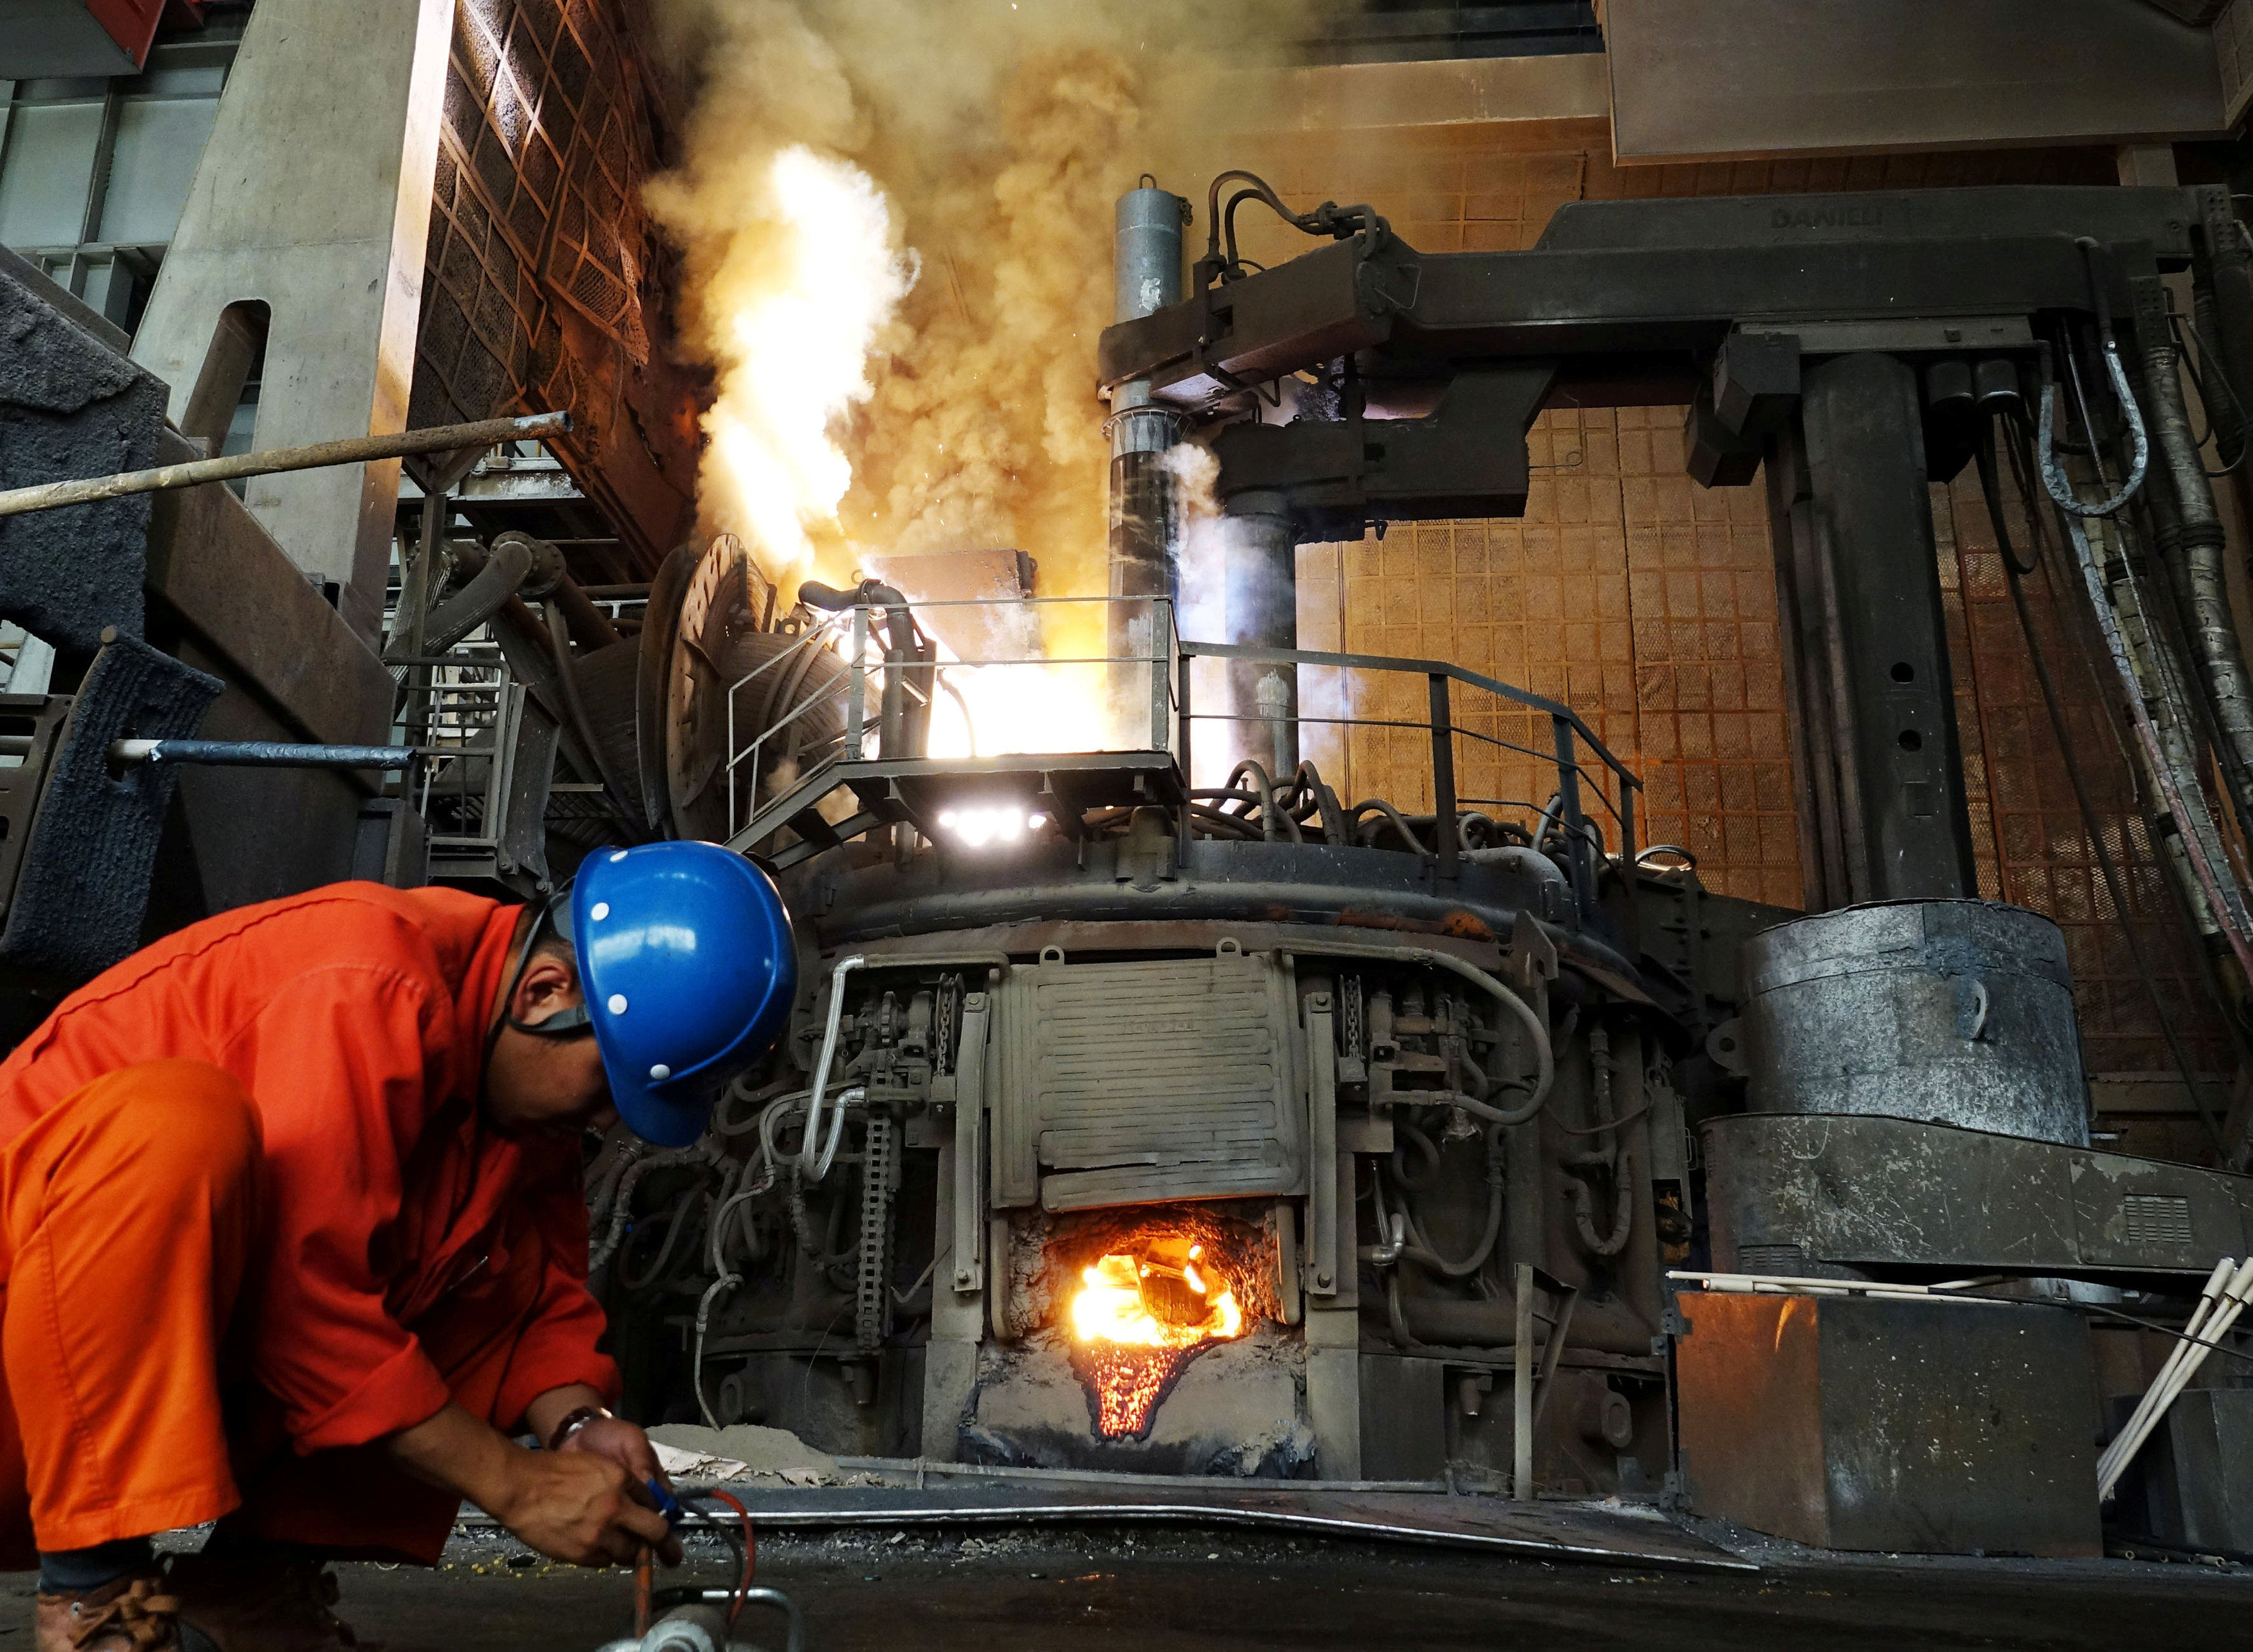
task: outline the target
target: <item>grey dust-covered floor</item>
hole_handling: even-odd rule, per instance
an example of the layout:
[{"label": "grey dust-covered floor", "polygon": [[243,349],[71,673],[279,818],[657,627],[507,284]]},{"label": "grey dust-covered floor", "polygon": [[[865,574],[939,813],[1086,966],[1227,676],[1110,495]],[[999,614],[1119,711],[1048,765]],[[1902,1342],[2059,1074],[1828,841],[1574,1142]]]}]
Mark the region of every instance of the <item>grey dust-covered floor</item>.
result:
[{"label": "grey dust-covered floor", "polygon": [[[760,1581],[790,1592],[806,1612],[809,1652],[855,1649],[999,1652],[1063,1647],[1138,1652],[1219,1649],[1572,1647],[1747,1651],[1763,1648],[2178,1649],[2253,1647],[2253,1570],[2183,1565],[1815,1556],[1771,1544],[1747,1547],[1758,1571],[1719,1572],[1513,1559],[1447,1550],[1164,1525],[987,1530],[874,1530],[767,1537],[760,1544]],[[341,1610],[363,1635],[396,1652],[590,1651],[630,1626],[631,1579],[540,1563],[499,1533],[462,1534],[438,1571],[344,1566]],[[13,1575],[0,1647],[28,1645],[31,1578]],[[699,1545],[684,1576],[729,1582],[730,1566],[715,1546]],[[747,1637],[779,1652],[781,1621],[746,1615]]]}]

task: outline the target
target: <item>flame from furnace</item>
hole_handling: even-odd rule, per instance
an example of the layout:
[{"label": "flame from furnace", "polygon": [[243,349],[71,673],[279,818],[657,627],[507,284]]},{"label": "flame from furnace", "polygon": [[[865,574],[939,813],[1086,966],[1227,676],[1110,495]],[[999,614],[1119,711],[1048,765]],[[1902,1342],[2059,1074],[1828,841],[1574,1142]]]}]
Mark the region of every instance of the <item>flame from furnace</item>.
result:
[{"label": "flame from furnace", "polygon": [[1217,1342],[1232,1340],[1243,1335],[1243,1314],[1231,1288],[1207,1270],[1200,1244],[1160,1238],[1133,1254],[1107,1253],[1083,1271],[1082,1286],[1070,1305],[1073,1335],[1081,1345],[1094,1394],[1099,1432],[1108,1439],[1147,1432],[1156,1405],[1172,1379],[1196,1353]]}]

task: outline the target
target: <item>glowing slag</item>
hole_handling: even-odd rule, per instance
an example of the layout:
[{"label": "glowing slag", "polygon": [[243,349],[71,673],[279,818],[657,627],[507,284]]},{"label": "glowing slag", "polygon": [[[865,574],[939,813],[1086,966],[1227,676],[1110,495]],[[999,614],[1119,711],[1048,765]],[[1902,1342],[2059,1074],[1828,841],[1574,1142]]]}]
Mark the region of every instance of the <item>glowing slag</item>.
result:
[{"label": "glowing slag", "polygon": [[1085,1352],[1081,1362],[1094,1394],[1098,1431],[1107,1439],[1147,1432],[1156,1405],[1175,1374],[1196,1352],[1215,1342],[1234,1339],[1243,1335],[1243,1315],[1233,1292],[1210,1268],[1199,1244],[1179,1237],[1159,1237],[1138,1243],[1129,1253],[1107,1253],[1082,1271],[1082,1286],[1071,1302],[1071,1333]]}]

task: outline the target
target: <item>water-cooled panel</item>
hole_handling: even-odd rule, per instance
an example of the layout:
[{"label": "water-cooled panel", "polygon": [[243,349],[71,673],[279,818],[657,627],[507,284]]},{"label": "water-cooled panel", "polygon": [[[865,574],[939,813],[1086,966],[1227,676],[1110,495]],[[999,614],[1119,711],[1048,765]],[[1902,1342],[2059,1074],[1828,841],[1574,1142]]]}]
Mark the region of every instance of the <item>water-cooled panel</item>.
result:
[{"label": "water-cooled panel", "polygon": [[1211,958],[1092,965],[1046,964],[1011,972],[997,995],[998,1085],[994,1118],[994,1205],[1065,1210],[1160,1200],[1295,1195],[1305,1191],[1305,1123],[1291,1051],[1292,1009],[1284,972],[1270,958],[1228,955]]}]

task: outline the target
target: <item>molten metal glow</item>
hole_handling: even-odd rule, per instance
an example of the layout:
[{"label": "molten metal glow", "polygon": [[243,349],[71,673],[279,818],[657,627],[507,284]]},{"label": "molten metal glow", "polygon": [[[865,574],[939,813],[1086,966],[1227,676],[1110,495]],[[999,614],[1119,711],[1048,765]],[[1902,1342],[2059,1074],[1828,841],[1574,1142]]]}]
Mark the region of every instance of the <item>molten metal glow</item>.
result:
[{"label": "molten metal glow", "polygon": [[1231,1289],[1196,1267],[1202,1247],[1157,1238],[1130,1254],[1107,1254],[1083,1271],[1083,1286],[1071,1304],[1071,1325],[1094,1389],[1099,1430],[1106,1439],[1145,1432],[1158,1400],[1175,1374],[1195,1353],[1216,1342],[1231,1340],[1243,1335],[1243,1314]]},{"label": "molten metal glow", "polygon": [[942,693],[935,701],[929,747],[933,756],[951,758],[1021,753],[1072,753],[1107,749],[1102,666],[1030,661],[980,667],[949,666],[946,680],[966,701],[969,720],[951,694]]},{"label": "molten metal glow", "polygon": [[1018,808],[1005,805],[989,808],[976,807],[944,811],[938,816],[938,825],[945,833],[973,849],[994,842],[1008,844],[1021,841],[1028,831],[1039,831],[1046,823],[1046,815],[1037,812],[1029,814]]}]

